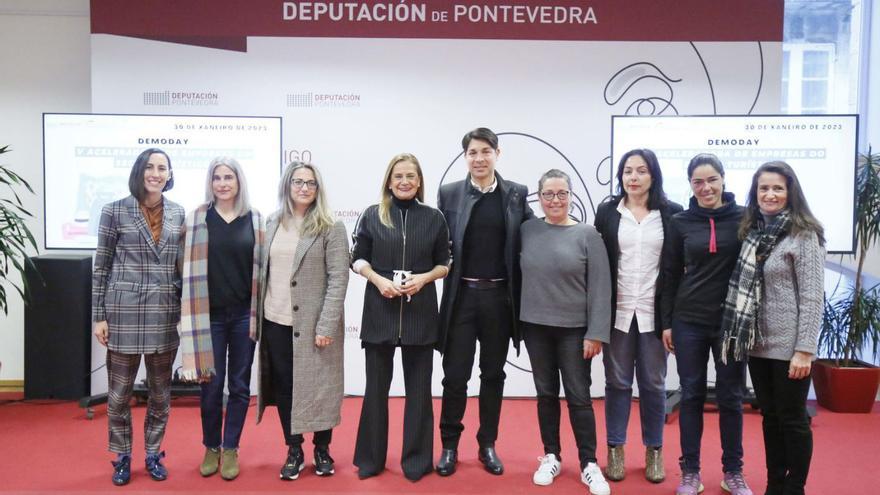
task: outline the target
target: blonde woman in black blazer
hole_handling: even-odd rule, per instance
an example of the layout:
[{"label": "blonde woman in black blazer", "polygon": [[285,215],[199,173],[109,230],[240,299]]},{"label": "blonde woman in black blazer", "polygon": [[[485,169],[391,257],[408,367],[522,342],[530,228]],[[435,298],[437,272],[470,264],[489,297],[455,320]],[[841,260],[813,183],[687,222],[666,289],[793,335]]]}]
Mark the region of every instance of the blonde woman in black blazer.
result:
[{"label": "blonde woman in black blazer", "polygon": [[130,196],[107,205],[103,208],[99,225],[92,294],[94,334],[99,342],[107,347],[109,450],[117,454],[112,481],[116,486],[129,483],[132,445],[132,429],[129,403],[142,354],[146,365],[149,394],[145,426],[146,467],[150,476],[159,482],[167,478],[167,471],[160,460],[165,456],[160,448],[169,414],[172,367],[178,347],[177,327],[180,317],[181,276],[179,271],[180,239],[185,213],[181,206],[166,199],[162,193],[174,187],[170,160],[164,151],[151,147],[140,154],[133,165],[129,179]]},{"label": "blonde woman in black blazer", "polygon": [[[365,290],[361,337],[366,356],[366,386],[357,437],[354,461],[361,479],[377,475],[385,468],[388,437],[388,395],[392,378],[394,349],[401,347],[406,392],[401,463],[404,475],[414,482],[433,469],[433,412],[431,400],[431,380],[433,364],[433,350],[440,340],[437,297],[434,281],[447,275],[449,258],[449,236],[445,220],[439,210],[423,204],[424,185],[422,172],[416,157],[410,154],[401,154],[394,157],[387,168],[383,182],[380,203],[369,207],[360,217],[352,253],[353,270],[369,280]],[[394,271],[406,270],[407,274],[394,277]]]}]

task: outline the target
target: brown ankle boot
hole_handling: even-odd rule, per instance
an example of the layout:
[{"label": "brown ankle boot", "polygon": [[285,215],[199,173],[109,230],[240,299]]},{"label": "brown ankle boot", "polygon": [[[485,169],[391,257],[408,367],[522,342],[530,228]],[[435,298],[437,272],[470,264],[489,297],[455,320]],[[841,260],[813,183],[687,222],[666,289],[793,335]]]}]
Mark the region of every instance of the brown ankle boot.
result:
[{"label": "brown ankle boot", "polygon": [[220,448],[211,449],[213,448],[206,448],[203,461],[200,466],[200,474],[205,477],[213,475],[218,471],[220,460]]},{"label": "brown ankle boot", "polygon": [[221,477],[225,480],[234,480],[239,474],[238,449],[223,449],[222,456]]},{"label": "brown ankle boot", "polygon": [[645,476],[647,480],[653,483],[660,483],[664,481],[665,477],[665,472],[662,454],[662,447],[655,447],[657,448],[647,447],[645,455],[645,463],[646,467],[645,472]]},{"label": "brown ankle boot", "polygon": [[609,480],[614,481],[622,481],[625,477],[625,462],[624,447],[623,445],[615,446],[608,445],[608,454],[606,470],[606,475]]}]

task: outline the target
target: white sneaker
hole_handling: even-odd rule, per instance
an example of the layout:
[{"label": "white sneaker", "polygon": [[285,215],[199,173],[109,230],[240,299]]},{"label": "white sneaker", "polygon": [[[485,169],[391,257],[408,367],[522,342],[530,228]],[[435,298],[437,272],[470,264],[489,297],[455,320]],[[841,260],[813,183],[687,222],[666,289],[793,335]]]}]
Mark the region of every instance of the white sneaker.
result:
[{"label": "white sneaker", "polygon": [[533,480],[534,484],[542,486],[547,486],[552,484],[556,476],[558,476],[561,470],[561,464],[556,455],[551,453],[539,458],[540,464],[533,476]]},{"label": "white sneaker", "polygon": [[589,490],[592,495],[611,495],[611,490],[609,485],[605,479],[599,466],[596,463],[590,462],[583,470],[581,474],[581,479],[583,483],[589,487]]}]

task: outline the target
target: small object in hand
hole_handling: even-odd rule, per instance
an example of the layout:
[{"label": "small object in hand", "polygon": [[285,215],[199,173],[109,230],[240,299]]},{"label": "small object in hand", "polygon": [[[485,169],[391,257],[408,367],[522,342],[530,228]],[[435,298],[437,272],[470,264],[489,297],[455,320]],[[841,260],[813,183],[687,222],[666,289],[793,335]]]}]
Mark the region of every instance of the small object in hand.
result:
[{"label": "small object in hand", "polygon": [[[393,277],[392,281],[399,291],[405,284],[407,279],[411,277],[413,271],[407,270],[393,270]],[[411,302],[411,295],[407,294],[407,302]]]},{"label": "small object in hand", "polygon": [[403,286],[405,282],[412,274],[412,272],[408,270],[393,270],[393,276],[392,281],[395,286],[399,288]]}]

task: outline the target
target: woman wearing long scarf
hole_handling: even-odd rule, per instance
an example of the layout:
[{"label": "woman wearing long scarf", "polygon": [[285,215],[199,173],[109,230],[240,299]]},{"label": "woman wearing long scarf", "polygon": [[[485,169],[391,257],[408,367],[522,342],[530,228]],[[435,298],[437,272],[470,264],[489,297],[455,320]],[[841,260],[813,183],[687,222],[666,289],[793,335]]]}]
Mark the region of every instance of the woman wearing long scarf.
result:
[{"label": "woman wearing long scarf", "polygon": [[815,357],[823,309],[824,245],[823,228],[811,213],[796,175],[788,164],[778,161],[763,164],[754,174],[748,198],[748,205],[739,229],[739,235],[743,242],[737,264],[731,278],[724,307],[723,330],[724,334],[723,355],[742,362],[748,354],[748,365],[763,420],[763,429],[767,474],[767,495],[803,494],[812,454],[812,435],[806,408],[806,400],[810,385],[811,364]]},{"label": "woman wearing long scarf", "polygon": [[[260,263],[264,236],[260,212],[250,207],[246,180],[239,162],[231,157],[217,157],[208,167],[206,186],[206,202],[187,215],[184,251],[181,331],[182,378],[201,383],[201,411],[203,442],[206,449],[200,472],[203,476],[211,476],[220,469],[222,478],[230,480],[239,475],[238,448],[249,405],[251,372],[257,332],[257,315],[260,281]],[[227,376],[229,393],[224,420],[223,413],[223,391]]]}]

